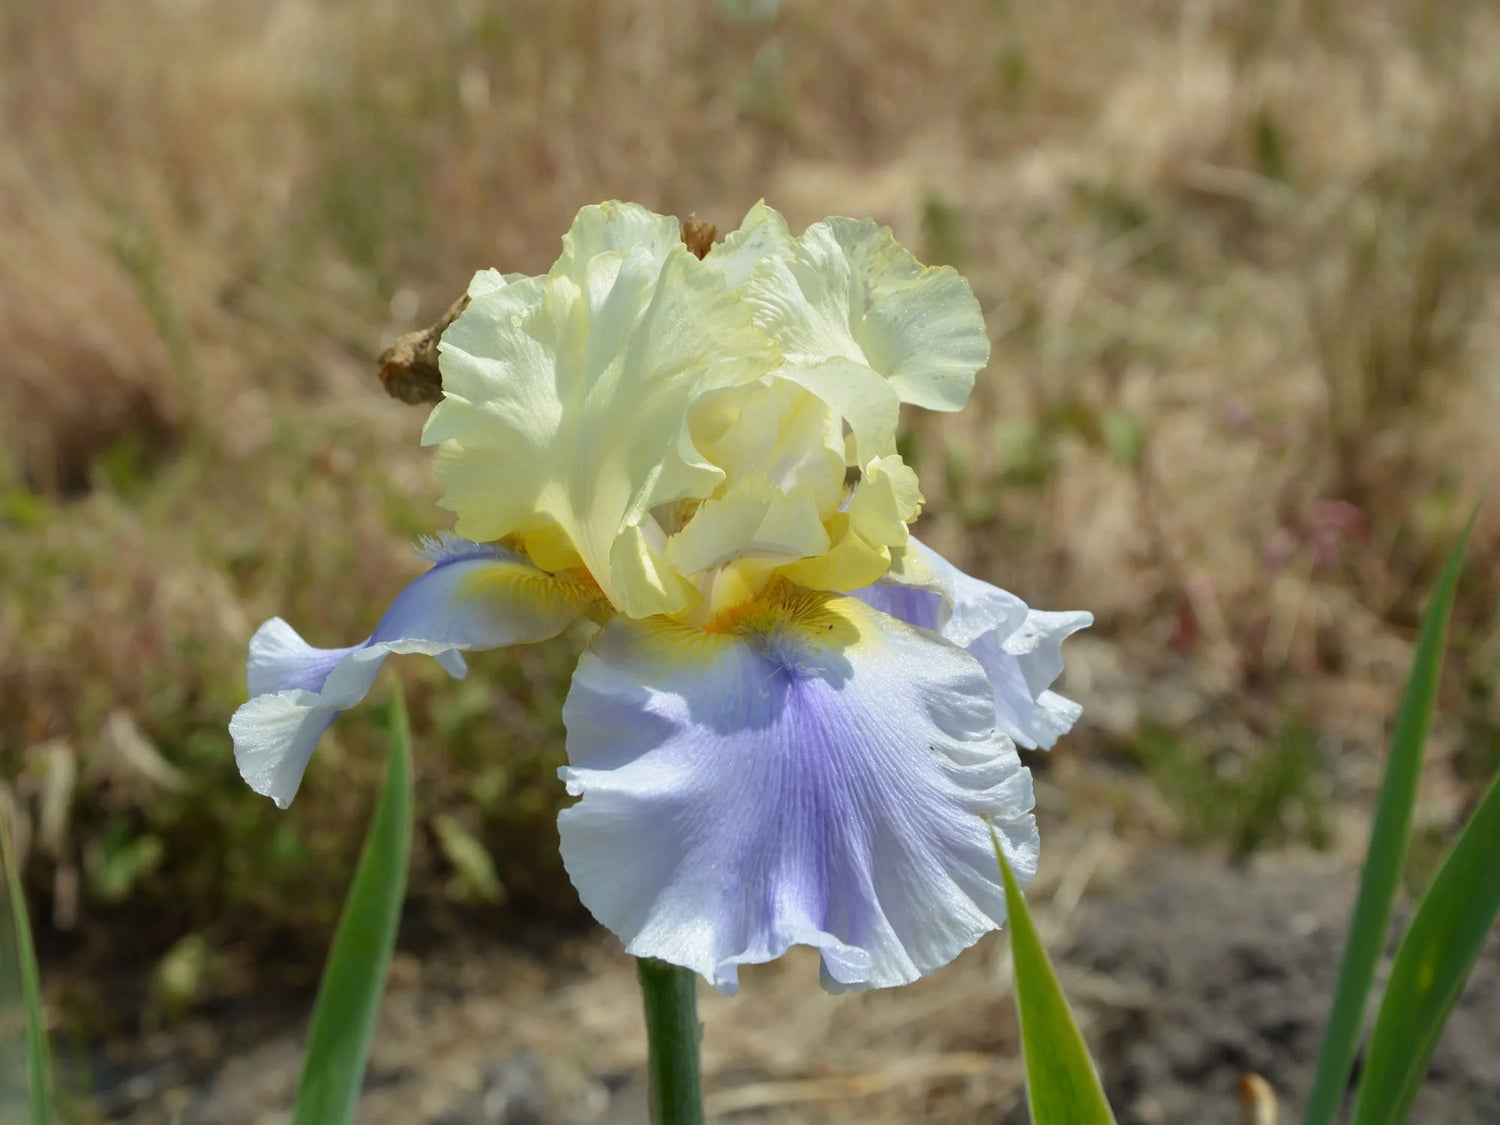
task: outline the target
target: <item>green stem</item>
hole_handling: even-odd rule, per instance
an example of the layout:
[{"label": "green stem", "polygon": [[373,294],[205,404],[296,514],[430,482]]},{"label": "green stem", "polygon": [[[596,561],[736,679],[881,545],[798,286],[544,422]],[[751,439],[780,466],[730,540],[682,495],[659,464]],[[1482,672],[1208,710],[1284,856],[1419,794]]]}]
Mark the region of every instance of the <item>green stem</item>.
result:
[{"label": "green stem", "polygon": [[658,960],[638,959],[638,974],[643,994],[649,1047],[652,1117],[653,1125],[700,1125],[704,1122],[699,1064],[700,1027],[696,1016],[696,977],[691,971]]}]

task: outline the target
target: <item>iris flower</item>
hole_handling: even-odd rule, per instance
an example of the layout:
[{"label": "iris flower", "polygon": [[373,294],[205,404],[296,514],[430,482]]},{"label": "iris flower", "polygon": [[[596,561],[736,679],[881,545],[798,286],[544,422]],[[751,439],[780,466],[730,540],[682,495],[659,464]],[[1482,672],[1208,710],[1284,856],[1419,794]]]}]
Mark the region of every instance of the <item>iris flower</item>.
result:
[{"label": "iris flower", "polygon": [[1079,706],[1048,690],[1062,669],[1061,640],[1091,622],[1090,614],[1035,612],[1013,595],[961,572],[909,534],[923,498],[895,443],[899,405],[958,411],[990,353],[980,309],[967,283],[950,268],[926,268],[875,223],[831,217],[793,238],[780,214],[761,203],[701,260],[682,243],[678,221],[626,203],[582,209],[546,276],[477,274],[466,308],[441,338],[443,395],[424,429],[457,529],[424,545],[431,568],[400,593],[368,639],[350,648],[315,649],[277,617],[250,641],[249,698],[230,722],[238,765],[249,786],[286,808],[295,795],[316,743],[338,714],[363,699],[388,654],[424,653],[462,677],[465,652],[546,640],[586,617],[599,625],[577,667],[564,709],[568,764],[559,773],[576,802],[559,814],[562,859],[584,903],[633,953],[693,969],[724,993],[736,990],[739,965],[774,960],[796,943],[820,950],[823,984],[831,990],[903,985],[944,965],[1006,917],[990,826],[1022,881],[1035,873],[1038,851],[1031,782],[1015,747],[1049,747],[1075,722]]}]

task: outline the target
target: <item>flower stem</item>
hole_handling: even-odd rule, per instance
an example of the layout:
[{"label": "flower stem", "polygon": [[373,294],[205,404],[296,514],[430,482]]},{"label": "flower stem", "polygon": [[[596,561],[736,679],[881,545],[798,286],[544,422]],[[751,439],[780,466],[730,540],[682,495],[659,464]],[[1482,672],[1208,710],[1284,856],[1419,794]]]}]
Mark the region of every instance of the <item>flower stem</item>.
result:
[{"label": "flower stem", "polygon": [[692,971],[653,959],[638,959],[638,974],[643,994],[649,1047],[652,1117],[653,1125],[702,1125],[704,1120],[699,1065],[699,1025],[696,1013],[696,979]]}]

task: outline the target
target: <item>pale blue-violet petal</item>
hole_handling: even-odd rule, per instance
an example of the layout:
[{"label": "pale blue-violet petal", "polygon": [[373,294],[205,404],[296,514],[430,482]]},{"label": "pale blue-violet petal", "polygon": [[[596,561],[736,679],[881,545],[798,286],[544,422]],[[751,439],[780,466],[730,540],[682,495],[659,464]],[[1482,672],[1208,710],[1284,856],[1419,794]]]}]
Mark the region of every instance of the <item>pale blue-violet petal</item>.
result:
[{"label": "pale blue-violet petal", "polygon": [[423,553],[435,565],[398,595],[368,639],[349,648],[322,649],[309,645],[280,617],[266,622],[252,638],[246,679],[251,699],[237,710],[230,723],[237,765],[249,786],[285,809],[294,798],[314,747],[338,713],[364,699],[388,654],[419,653],[434,656],[449,673],[459,678],[466,672],[461,652],[541,640],[556,635],[589,608],[597,594],[590,584],[574,576],[548,574],[507,549],[446,537],[426,544]]},{"label": "pale blue-violet petal", "polygon": [[987,822],[993,823],[1019,877],[1029,879],[1038,861],[1030,779],[1009,739],[997,731],[990,683],[973,657],[929,631],[913,628],[848,597],[783,588],[731,630],[714,634],[666,620],[615,618],[604,627],[580,662],[564,711],[570,765],[560,773],[578,802],[559,815],[563,861],[586,907],[625,942],[628,952],[690,967],[726,993],[737,989],[739,965],[774,960],[795,943],[820,949],[825,986],[833,989],[896,986],[935,970],[1004,920],[1006,907]]},{"label": "pale blue-violet petal", "polygon": [[964,573],[930,548],[913,538],[905,546],[900,567],[879,582],[853,593],[857,598],[907,623],[932,630],[967,649],[984,668],[994,691],[997,720],[1001,729],[1022,747],[1050,749],[1074,724],[1082,710],[1077,703],[1049,690],[1063,670],[1061,643],[1069,635],[1093,623],[1088,612],[1052,612],[1032,610],[1012,594]]}]

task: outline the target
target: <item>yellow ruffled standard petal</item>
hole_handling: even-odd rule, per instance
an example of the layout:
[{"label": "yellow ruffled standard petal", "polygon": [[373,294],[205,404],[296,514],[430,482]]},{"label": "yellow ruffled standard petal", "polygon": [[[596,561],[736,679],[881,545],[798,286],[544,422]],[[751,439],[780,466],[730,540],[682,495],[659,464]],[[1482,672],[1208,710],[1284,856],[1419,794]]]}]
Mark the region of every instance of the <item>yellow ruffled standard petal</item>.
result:
[{"label": "yellow ruffled standard petal", "polygon": [[782,215],[761,200],[750,209],[740,227],[711,249],[704,261],[723,272],[731,287],[738,289],[748,280],[755,267],[768,258],[785,258],[795,252],[795,242]]},{"label": "yellow ruffled standard petal", "polygon": [[581,283],[587,264],[600,254],[611,253],[627,254],[643,251],[659,262],[681,244],[681,226],[676,218],[657,214],[638,204],[610,201],[581,209],[563,240],[563,252],[549,272],[550,276],[568,276]]},{"label": "yellow ruffled standard petal", "polygon": [[503,274],[498,270],[491,268],[476,272],[469,285],[466,294],[471,300],[500,290],[520,282],[530,280],[527,275],[517,273]]},{"label": "yellow ruffled standard petal", "polygon": [[[704,459],[689,439],[687,421],[690,404],[711,390],[757,379],[779,364],[778,348],[754,323],[719,271],[700,262],[678,241],[663,249],[666,226],[642,208],[586,208],[569,237],[568,251],[550,275],[480,292],[444,335],[440,354],[446,395],[429,420],[423,441],[442,444],[435,468],[446,493],[442,504],[458,513],[457,531],[473,539],[548,544],[553,555],[567,541],[613,605],[632,616],[677,611],[692,601],[683,583],[661,573],[647,530],[652,508],[678,500],[708,498],[725,478],[723,470]],[[532,305],[517,301],[533,286],[541,295]],[[632,541],[615,546],[633,528]],[[644,245],[631,244],[646,231]]]},{"label": "yellow ruffled standard petal", "polygon": [[822,554],[830,544],[812,491],[804,487],[789,494],[774,486],[763,473],[736,482],[722,496],[704,501],[687,525],[668,542],[667,558],[675,570],[685,575],[701,573],[747,556],[781,562]]},{"label": "yellow ruffled standard petal", "polygon": [[[756,322],[781,343],[789,367],[806,370],[810,381],[823,364],[842,362],[870,369],[888,384],[899,401],[939,410],[960,410],[970,394],[975,374],[988,361],[989,345],[980,309],[966,281],[949,267],[923,267],[885,228],[868,221],[832,217],[809,228],[796,242],[793,254],[764,256],[743,288],[744,297],[755,309]],[[871,405],[878,397],[866,375],[862,380],[845,367],[835,379],[825,376],[820,381],[838,386],[841,393]],[[884,436],[861,432],[869,424],[846,413],[860,443],[860,459],[890,451],[880,446]],[[890,406],[881,406],[877,416],[889,418]]]},{"label": "yellow ruffled standard petal", "polygon": [[779,574],[799,585],[818,590],[843,591],[857,590],[876,581],[890,569],[893,548],[900,548],[909,538],[908,524],[918,516],[922,499],[915,473],[896,455],[871,461],[845,509],[826,524],[833,544],[825,555],[796,562],[779,569]]},{"label": "yellow ruffled standard petal", "polygon": [[805,388],[822,399],[848,423],[851,437],[848,464],[858,465],[895,451],[900,400],[893,386],[876,372],[861,362],[842,358],[834,358],[813,366],[801,367],[790,364],[779,369],[777,376]]},{"label": "yellow ruffled standard petal", "polygon": [[695,404],[690,419],[690,433],[695,446],[708,459],[723,469],[730,483],[761,474],[783,491],[810,488],[821,516],[830,516],[842,498],[846,470],[841,416],[825,399],[792,381],[775,376],[705,395]]},{"label": "yellow ruffled standard petal", "polygon": [[847,508],[851,526],[860,535],[870,541],[893,547],[904,545],[909,536],[908,525],[917,518],[923,499],[916,474],[898,454],[872,461],[865,469],[862,479]]},{"label": "yellow ruffled standard petal", "polygon": [[[924,269],[884,228],[851,219],[827,219],[793,240],[782,217],[762,202],[701,262],[682,246],[677,221],[632,204],[608,203],[581,211],[551,272],[540,279],[481,273],[471,288],[471,305],[443,338],[446,398],[430,420],[425,439],[442,445],[437,469],[462,534],[505,540],[548,569],[586,568],[614,607],[628,615],[675,614],[697,621],[755,595],[775,573],[817,589],[852,590],[885,574],[921,504],[915,477],[894,453],[897,416],[903,400],[945,410],[960,407],[989,351],[979,310],[965,282],[949,269]],[[858,466],[863,478],[851,494],[845,489],[846,466]]]},{"label": "yellow ruffled standard petal", "polygon": [[656,527],[633,524],[623,527],[610,548],[609,568],[614,588],[621,591],[626,604],[626,612],[637,617],[681,612],[702,600],[700,592],[664,559],[665,538]]}]

